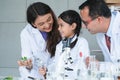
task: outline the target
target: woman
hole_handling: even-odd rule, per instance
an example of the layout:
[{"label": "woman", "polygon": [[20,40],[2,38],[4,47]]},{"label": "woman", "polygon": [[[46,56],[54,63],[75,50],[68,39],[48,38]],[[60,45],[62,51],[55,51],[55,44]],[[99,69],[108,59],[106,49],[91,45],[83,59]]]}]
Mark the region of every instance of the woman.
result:
[{"label": "woman", "polygon": [[39,67],[47,67],[54,57],[57,43],[60,41],[60,37],[57,28],[58,26],[55,15],[51,8],[48,5],[41,2],[37,2],[30,5],[27,10],[27,18],[28,24],[22,31],[20,37],[21,37],[21,41],[22,55],[23,59],[26,58],[28,59],[26,60],[19,60],[18,63],[20,67],[21,68],[19,68],[22,79],[35,78],[39,79],[43,79],[43,76],[39,74],[39,70],[38,72]]}]

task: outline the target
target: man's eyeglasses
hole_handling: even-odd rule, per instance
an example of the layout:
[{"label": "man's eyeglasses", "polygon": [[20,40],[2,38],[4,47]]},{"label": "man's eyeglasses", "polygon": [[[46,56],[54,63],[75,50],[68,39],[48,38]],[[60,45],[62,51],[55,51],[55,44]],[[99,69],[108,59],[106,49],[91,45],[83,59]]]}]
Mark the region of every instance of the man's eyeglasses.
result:
[{"label": "man's eyeglasses", "polygon": [[86,25],[84,26],[88,26],[91,22],[97,18],[99,17],[96,17],[88,21],[83,21],[82,19],[82,22]]}]

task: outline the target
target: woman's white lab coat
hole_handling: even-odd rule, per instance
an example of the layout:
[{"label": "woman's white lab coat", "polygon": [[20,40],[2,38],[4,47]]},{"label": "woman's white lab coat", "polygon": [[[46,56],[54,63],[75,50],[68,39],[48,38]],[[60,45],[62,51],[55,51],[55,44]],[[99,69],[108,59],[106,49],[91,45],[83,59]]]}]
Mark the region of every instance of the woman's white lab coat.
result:
[{"label": "woman's white lab coat", "polygon": [[[70,80],[74,80],[74,78],[75,78],[77,73],[76,68],[78,67],[76,67],[78,64],[79,62],[81,65],[80,60],[80,53],[82,53],[82,57],[81,57],[84,64],[84,62],[85,58],[89,56],[89,49],[88,42],[86,41],[87,40],[82,37],[78,37],[78,39],[76,45],[70,50],[70,54],[72,58],[73,63],[71,64],[67,64],[67,68],[68,67],[72,69],[73,69],[73,71],[69,71],[65,73],[67,76],[68,74],[68,76]],[[64,59],[62,59],[62,55],[65,53],[62,53],[62,48],[63,46],[62,41],[57,45],[56,49],[55,60],[55,71],[56,69],[55,73],[56,72],[62,71],[58,68],[63,64],[64,64]],[[83,65],[82,65],[82,69],[85,69],[87,67]],[[76,35],[72,40],[73,42],[76,38]],[[62,61],[60,61],[61,58]]]},{"label": "woman's white lab coat", "polygon": [[111,48],[109,53],[109,51],[106,45],[106,43],[104,33],[98,33],[96,37],[97,37],[97,40],[100,47],[102,49],[105,61],[114,62],[116,62],[119,58],[120,60],[120,13],[117,11],[113,12],[112,11],[112,16],[114,16],[114,20],[110,23],[112,23],[111,27],[112,25],[111,33],[111,37],[110,35],[111,39]]},{"label": "woman's white lab coat", "polygon": [[28,58],[28,59],[32,59],[33,67],[31,71],[28,70],[24,67],[19,67],[20,74],[22,78],[24,77],[28,77],[28,76],[40,79],[40,78],[44,78],[38,73],[38,67],[35,62],[36,57],[37,58],[41,59],[45,66],[47,66],[48,62],[50,58],[50,56],[48,52],[46,50],[45,52],[46,44],[46,43],[43,37],[42,36],[42,35],[39,30],[34,28],[29,24],[22,30],[20,37],[21,38],[21,42],[22,56],[23,58],[24,56]]}]

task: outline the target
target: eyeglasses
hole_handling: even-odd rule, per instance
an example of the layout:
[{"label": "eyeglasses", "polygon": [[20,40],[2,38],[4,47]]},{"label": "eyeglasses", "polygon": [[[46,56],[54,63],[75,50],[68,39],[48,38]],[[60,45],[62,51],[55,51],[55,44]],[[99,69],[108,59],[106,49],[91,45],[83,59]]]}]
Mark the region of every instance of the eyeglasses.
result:
[{"label": "eyeglasses", "polygon": [[84,26],[87,26],[94,20],[98,18],[99,17],[96,17],[90,20],[86,21],[81,20],[83,21],[82,22],[86,25]]}]

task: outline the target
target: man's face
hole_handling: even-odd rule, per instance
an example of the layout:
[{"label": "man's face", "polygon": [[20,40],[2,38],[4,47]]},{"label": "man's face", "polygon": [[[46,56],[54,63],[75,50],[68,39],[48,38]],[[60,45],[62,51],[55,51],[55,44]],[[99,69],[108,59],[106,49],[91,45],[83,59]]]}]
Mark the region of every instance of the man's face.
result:
[{"label": "man's face", "polygon": [[87,7],[83,8],[85,9],[80,10],[80,15],[83,23],[90,33],[94,34],[98,32],[99,24],[98,18],[92,19],[89,15],[89,8]]}]

